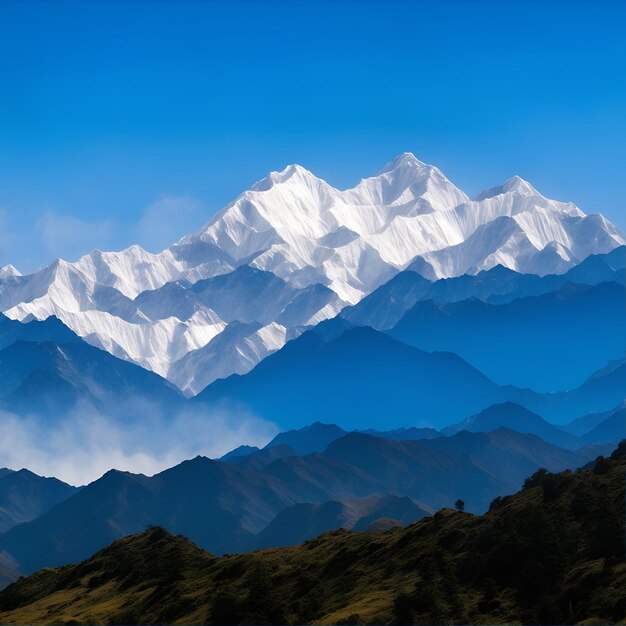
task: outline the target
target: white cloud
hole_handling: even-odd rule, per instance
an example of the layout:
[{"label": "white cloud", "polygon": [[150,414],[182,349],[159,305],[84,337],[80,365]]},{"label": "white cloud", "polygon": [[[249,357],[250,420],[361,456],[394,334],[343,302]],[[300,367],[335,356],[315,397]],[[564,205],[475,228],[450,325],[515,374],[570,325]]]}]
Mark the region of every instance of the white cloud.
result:
[{"label": "white cloud", "polygon": [[108,250],[109,246],[114,246],[119,234],[119,228],[115,221],[111,220],[88,221],[69,215],[47,210],[37,219],[36,228],[43,245],[53,259],[62,258],[72,261],[94,249]]},{"label": "white cloud", "polygon": [[178,196],[163,194],[134,219],[131,214],[126,221],[115,218],[88,220],[81,214],[69,214],[50,209],[43,210],[34,222],[13,219],[10,207],[0,206],[0,267],[10,263],[26,272],[31,272],[60,258],[73,261],[95,249],[106,251],[119,250],[136,243],[153,252],[158,252],[178,241],[183,236],[199,229],[211,217],[202,201],[191,196]]},{"label": "white cloud", "polygon": [[164,194],[146,209],[135,228],[137,241],[144,248],[152,252],[158,252],[171,245],[185,235],[198,229],[207,221],[206,217],[207,211],[205,205],[199,200],[190,196],[173,196]]},{"label": "white cloud", "polygon": [[23,418],[10,413],[0,413],[0,466],[15,469],[25,467],[40,475],[54,476],[74,485],[88,484],[112,468],[150,475],[199,455],[215,458],[242,444],[263,446],[279,431],[274,424],[249,415],[233,414],[226,411],[216,412],[189,410],[169,418],[159,415],[158,406],[137,406],[136,414],[143,417],[131,422],[120,422],[97,412],[88,406],[80,406],[66,416],[52,422],[31,417]]}]

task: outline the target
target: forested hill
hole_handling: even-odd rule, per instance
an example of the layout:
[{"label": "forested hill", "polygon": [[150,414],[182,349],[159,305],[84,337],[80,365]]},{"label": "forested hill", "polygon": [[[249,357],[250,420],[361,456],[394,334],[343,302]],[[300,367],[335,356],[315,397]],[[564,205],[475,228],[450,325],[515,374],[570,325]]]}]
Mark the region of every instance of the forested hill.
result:
[{"label": "forested hill", "polygon": [[174,537],[157,527],[119,541],[80,564],[39,572],[8,587],[0,596],[0,623],[212,623],[216,624],[391,623],[521,623],[532,624],[626,623],[626,578],[624,558],[624,489],[626,465],[626,441],[608,458],[601,457],[587,469],[553,474],[538,470],[516,495],[495,500],[483,517],[446,509],[409,527],[377,532],[333,531],[298,546],[215,558],[182,537]]}]

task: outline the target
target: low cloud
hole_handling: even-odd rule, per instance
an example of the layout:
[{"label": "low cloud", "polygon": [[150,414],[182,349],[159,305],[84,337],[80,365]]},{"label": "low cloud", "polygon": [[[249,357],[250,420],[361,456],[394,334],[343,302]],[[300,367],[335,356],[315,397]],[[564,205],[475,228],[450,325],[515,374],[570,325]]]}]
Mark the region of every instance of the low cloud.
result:
[{"label": "low cloud", "polygon": [[106,251],[120,250],[137,243],[151,252],[158,252],[170,246],[182,237],[199,229],[210,217],[210,212],[201,200],[190,196],[178,196],[163,194],[142,211],[138,210],[136,215],[129,214],[127,218],[87,219],[88,211],[71,214],[49,209],[43,210],[34,221],[13,219],[16,209],[6,206],[0,206],[0,267],[10,263],[27,273],[49,264],[58,258],[74,261],[95,249]]},{"label": "low cloud", "polygon": [[279,430],[274,424],[249,415],[233,414],[226,411],[184,411],[172,417],[160,415],[157,407],[144,404],[134,407],[141,418],[123,421],[100,414],[91,407],[82,405],[63,417],[52,421],[40,418],[19,416],[9,413],[0,413],[0,466],[15,469],[26,468],[40,475],[53,476],[74,485],[83,485],[95,480],[111,468],[150,475],[199,455],[216,458],[242,444],[264,446]]},{"label": "low cloud", "polygon": [[47,210],[37,219],[36,228],[43,244],[52,259],[61,258],[72,261],[94,249],[108,250],[109,246],[113,246],[119,230],[115,220],[99,220],[94,221],[84,220],[71,215],[61,214]]}]

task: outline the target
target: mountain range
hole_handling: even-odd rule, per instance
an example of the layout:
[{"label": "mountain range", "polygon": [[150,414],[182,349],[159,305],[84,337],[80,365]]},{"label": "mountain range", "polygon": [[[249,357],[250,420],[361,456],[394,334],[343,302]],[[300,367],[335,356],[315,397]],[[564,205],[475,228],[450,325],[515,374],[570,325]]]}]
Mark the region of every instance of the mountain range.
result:
[{"label": "mountain range", "polygon": [[357,304],[343,309],[340,316],[354,324],[373,327],[378,330],[391,330],[403,316],[419,302],[432,300],[443,305],[473,298],[492,304],[507,303],[522,297],[538,296],[555,291],[567,283],[592,286],[605,282],[616,282],[624,285],[624,270],[626,263],[626,249],[622,245],[606,254],[593,254],[564,273],[542,275],[521,273],[500,265],[477,273],[430,281],[419,273],[420,264],[413,264],[364,298]]},{"label": "mountain range", "polygon": [[177,388],[156,374],[129,362],[117,358],[87,343],[53,316],[45,320],[23,323],[0,316],[0,408],[18,415],[43,415],[50,421],[80,406],[83,411],[98,410],[111,417],[128,415],[138,403],[157,405],[164,410],[172,409],[184,402],[184,398]]},{"label": "mountain range", "polygon": [[[299,433],[299,439],[318,440],[332,432],[336,435],[321,452],[299,453],[280,442],[261,450],[221,461],[197,457],[150,477],[113,470],[78,491],[60,483],[35,512],[32,489],[13,495],[14,524],[0,535],[0,563],[6,570],[24,573],[81,560],[115,540],[155,524],[184,535],[215,554],[300,542],[321,532],[341,527],[364,529],[376,523],[390,526],[409,523],[462,497],[469,511],[484,512],[493,498],[515,492],[527,476],[542,468],[557,470],[580,467],[597,456],[597,450],[570,451],[551,444],[532,434],[523,434],[507,428],[477,433],[462,431],[451,436],[417,440],[400,440],[354,432],[345,434],[333,426],[317,424]],[[24,498],[31,518],[16,519],[15,513],[27,508],[16,496]],[[49,490],[57,484],[48,479],[39,479]],[[15,474],[0,477],[0,499],[4,483]],[[298,433],[286,433],[284,439],[296,442]]]},{"label": "mountain range", "polygon": [[613,282],[604,282],[593,287],[567,283],[555,291],[537,296],[520,297],[508,303],[495,305],[472,299],[442,305],[432,300],[416,303],[389,332],[392,337],[425,350],[455,352],[500,385],[512,384],[546,392],[570,389],[583,383],[592,371],[599,369],[610,361],[622,358],[624,353],[623,337],[626,326],[626,291],[623,285]]},{"label": "mountain range", "polygon": [[624,237],[601,215],[587,216],[573,204],[546,199],[528,183],[517,176],[471,200],[437,169],[406,153],[393,160],[377,174],[342,192],[296,164],[269,175],[230,203],[205,226],[156,255],[134,246],[120,252],[95,251],[72,263],[60,260],[34,273],[22,276],[13,268],[4,268],[0,276],[0,308],[9,318],[27,321],[55,316],[91,344],[167,378],[188,395],[194,395],[216,379],[244,373],[310,326],[356,303],[404,269],[431,280],[474,274],[500,265],[516,271],[541,275],[562,273],[592,255],[606,253],[625,243]]},{"label": "mountain range", "polygon": [[[185,411],[230,408],[235,415],[242,409],[288,428],[298,428],[318,420],[333,421],[346,430],[373,428],[379,432],[384,428],[447,427],[501,402],[514,402],[552,422],[564,424],[593,412],[611,411],[623,401],[626,382],[626,367],[619,357],[623,312],[621,284],[611,280],[593,286],[563,287],[544,295],[523,297],[506,304],[491,305],[472,298],[443,306],[431,300],[416,304],[432,330],[426,341],[466,352],[497,375],[485,353],[491,351],[494,364],[509,363],[511,372],[547,372],[545,365],[536,365],[532,347],[557,369],[580,377],[585,369],[615,354],[618,358],[597,369],[578,386],[568,390],[544,393],[496,383],[454,352],[428,352],[406,344],[419,341],[420,324],[414,320],[415,308],[406,314],[390,334],[355,325],[341,316],[323,322],[289,342],[246,375],[235,375],[216,381],[194,399],[186,400],[178,389],[160,376],[89,345],[55,318],[23,323],[0,316],[0,407],[17,415],[43,415],[48,422],[78,407],[84,412],[91,409],[113,418],[129,418],[147,409],[170,415]],[[466,319],[474,319],[472,334],[464,332]],[[482,333],[484,346],[493,346],[485,352],[474,338]],[[491,329],[483,318],[500,321]],[[513,319],[519,322],[514,333],[510,328]],[[523,362],[527,354],[525,367],[517,366],[516,360]],[[506,341],[507,351],[497,350]],[[593,321],[594,332],[585,329]]]},{"label": "mountain range", "polygon": [[29,522],[45,513],[56,504],[66,499],[76,491],[75,487],[68,485],[54,478],[47,478],[39,476],[26,469],[14,471],[3,467],[0,471],[0,534],[21,523]]},{"label": "mountain range", "polygon": [[[121,538],[157,525],[217,555],[294,545],[317,545],[319,534],[387,530],[391,534],[424,518],[443,521],[453,514],[434,512],[455,506],[475,515],[500,506],[515,490],[537,484],[557,498],[546,472],[586,468],[600,476],[609,453],[625,436],[626,362],[624,358],[626,244],[623,236],[600,215],[585,216],[575,205],[547,199],[517,176],[471,200],[436,169],[405,153],[352,189],[339,191],[297,165],[269,175],[226,207],[204,227],[156,255],[135,246],[120,252],[93,252],[72,263],[60,260],[27,276],[8,266],[0,271],[0,449],[16,448],[17,470],[0,469],[0,586],[41,569],[81,561]],[[51,439],[57,447],[50,458],[72,459],[85,440],[87,452],[112,450],[127,466],[112,460],[94,482],[76,487],[25,470]],[[465,522],[454,522],[453,536],[437,536],[441,549],[464,544]],[[420,605],[409,588],[403,606],[414,617]],[[37,437],[12,440],[14,428]],[[249,435],[261,423],[268,437]],[[143,534],[169,544],[168,534]]]},{"label": "mountain range", "polygon": [[[485,432],[505,426],[518,432],[534,434],[551,443],[567,448],[581,447],[578,437],[548,422],[539,415],[513,402],[507,402],[490,406],[479,413],[465,419],[461,423],[444,428],[442,432],[448,435],[463,431],[476,432]],[[619,441],[622,437],[618,437],[615,441]]]},{"label": "mountain range", "polygon": [[[626,585],[624,565],[624,472],[626,468],[626,449],[624,443],[607,458],[601,458],[584,470],[555,474],[539,471],[527,479],[518,494],[495,500],[486,515],[476,516],[446,508],[407,527],[375,532],[333,531],[296,546],[214,558],[185,538],[155,527],[119,541],[81,563],[57,569],[47,569],[21,580],[0,593],[0,622],[5,623],[121,623],[300,624],[525,623],[529,624],[622,623],[626,620]],[[338,514],[332,504],[317,509],[311,517]]]},{"label": "mountain range", "polygon": [[[553,422],[564,423],[590,412],[612,409],[623,400],[626,380],[626,368],[623,361],[613,361],[593,372],[581,384],[567,391],[541,393],[509,385],[498,385],[454,352],[431,352],[418,349],[370,327],[355,327],[340,317],[324,322],[291,341],[244,376],[235,375],[215,382],[192,400],[200,406],[227,407],[247,410],[265,418],[274,420],[283,427],[300,427],[319,419],[330,420],[347,429],[361,429],[365,423],[381,431],[381,424],[396,428],[421,426],[444,428],[495,404],[508,401],[521,405]],[[620,338],[606,346],[608,351],[620,351]],[[605,333],[618,337],[623,326],[614,326]],[[582,358],[571,367],[579,371],[589,362]],[[457,327],[459,337],[464,337],[462,316]],[[573,339],[567,334],[562,341],[569,342]],[[603,301],[599,297],[595,302],[599,307]]]},{"label": "mountain range", "polygon": [[[300,427],[321,418],[336,422],[343,428],[356,429],[365,424],[377,425],[386,419],[395,426],[432,425],[436,427],[449,424],[456,417],[473,413],[506,397],[504,391],[453,353],[430,353],[406,345],[370,328],[350,328],[329,338],[316,329],[305,333],[265,360],[245,376],[234,376],[215,382],[195,398],[194,402],[216,406],[244,407],[257,415],[274,420],[284,427]],[[453,395],[444,392],[451,387],[458,391]]]}]

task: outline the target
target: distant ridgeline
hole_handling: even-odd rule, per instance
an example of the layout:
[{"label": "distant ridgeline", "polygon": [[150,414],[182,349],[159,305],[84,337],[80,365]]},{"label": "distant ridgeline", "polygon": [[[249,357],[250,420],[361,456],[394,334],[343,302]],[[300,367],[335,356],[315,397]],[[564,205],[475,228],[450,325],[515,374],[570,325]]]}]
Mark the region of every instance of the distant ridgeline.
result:
[{"label": "distant ridgeline", "polygon": [[[587,415],[612,410],[623,401],[626,378],[623,349],[626,324],[624,273],[626,248],[622,246],[607,254],[590,257],[563,274],[543,276],[520,274],[499,266],[481,273],[431,282],[409,268],[339,315],[309,328],[300,326],[293,339],[269,356],[244,375],[235,374],[214,382],[193,398],[186,399],[179,389],[161,376],[86,343],[55,317],[22,323],[0,316],[0,407],[16,415],[42,415],[48,423],[61,419],[77,406],[90,407],[112,419],[124,420],[140,412],[172,415],[185,411],[227,409],[235,414],[247,412],[286,428],[300,427],[318,420],[333,422],[346,429],[432,427],[440,429],[459,422],[497,403],[515,402],[553,423],[564,424]],[[234,321],[204,348],[188,353],[196,368],[205,371],[200,352],[214,363],[227,363],[241,348],[229,346],[227,339],[241,340],[258,355],[248,322]],[[257,302],[238,291],[243,302]],[[133,333],[141,324],[132,323]]]},{"label": "distant ridgeline", "polygon": [[[390,332],[394,338],[427,351],[452,351],[499,385],[513,385],[541,392],[571,390],[611,360],[624,357],[615,346],[618,288],[588,289],[608,281],[623,286],[625,236],[601,215],[587,215],[572,203],[548,199],[518,176],[471,199],[436,169],[406,152],[351,189],[340,191],[296,164],[270,174],[235,199],[200,229],[156,255],[134,246],[119,252],[94,251],[73,263],[60,260],[27,276],[10,266],[0,269],[0,310],[9,318],[25,322],[56,317],[91,345],[164,377],[187,396],[198,394],[216,380],[244,374],[306,330],[342,312],[354,324]],[[413,418],[441,427],[449,414],[433,415],[429,404],[417,407]],[[18,404],[33,386],[52,384],[46,368],[41,378],[18,390],[24,381],[18,377],[12,386]],[[282,427],[302,425],[313,420],[308,417],[298,423],[280,423]],[[467,336],[464,318],[471,320],[472,336]],[[339,422],[337,415],[319,415],[315,417]],[[360,409],[357,405],[349,418],[356,421]]]},{"label": "distant ridgeline", "polygon": [[347,432],[337,426],[316,423],[297,431],[283,432],[261,450],[249,447],[235,450],[216,461],[201,456],[150,477],[112,470],[79,491],[54,479],[44,479],[26,471],[0,473],[0,507],[4,532],[0,536],[0,573],[5,583],[44,567],[58,566],[84,559],[118,539],[156,525],[185,536],[203,548],[217,554],[296,544],[338,527],[357,530],[406,525],[462,500],[465,511],[482,513],[494,498],[514,493],[530,475],[544,468],[553,471],[582,467],[600,455],[609,453],[624,435],[626,411],[622,405],[606,413],[590,415],[562,430],[517,404],[507,403],[493,406],[442,433],[432,429],[398,429],[389,431]]},{"label": "distant ridgeline", "polygon": [[624,558],[624,478],[626,470],[626,441],[607,458],[602,457],[585,469],[552,474],[541,469],[528,478],[518,494],[494,500],[484,516],[446,509],[404,528],[357,533],[339,529],[292,548],[283,548],[217,558],[205,552],[184,537],[172,535],[157,527],[117,542],[78,565],[42,571],[16,583],[0,593],[0,619],[1,623],[226,624],[386,624],[447,624],[524,623],[528,624],[621,623],[626,622],[626,576]]},{"label": "distant ridgeline", "polygon": [[[0,595],[0,622],[102,622],[323,623],[612,622],[624,619],[623,450],[604,460],[626,436],[625,288],[625,237],[601,215],[587,216],[573,204],[549,200],[517,176],[471,200],[435,168],[405,153],[352,189],[339,191],[297,165],[271,174],[238,197],[203,228],[156,255],[135,246],[120,252],[93,252],[74,263],[58,262],[27,276],[12,268],[0,269],[0,410],[7,423],[38,433],[37,446],[87,423],[143,430],[136,451],[148,458],[167,458],[170,446],[190,457],[190,433],[176,419],[188,415],[219,444],[218,422],[239,434],[261,423],[283,431],[261,450],[247,441],[218,460],[198,456],[151,476],[112,469],[81,489],[23,470],[0,469],[0,588],[27,575]],[[235,557],[226,554],[272,548]]]}]

